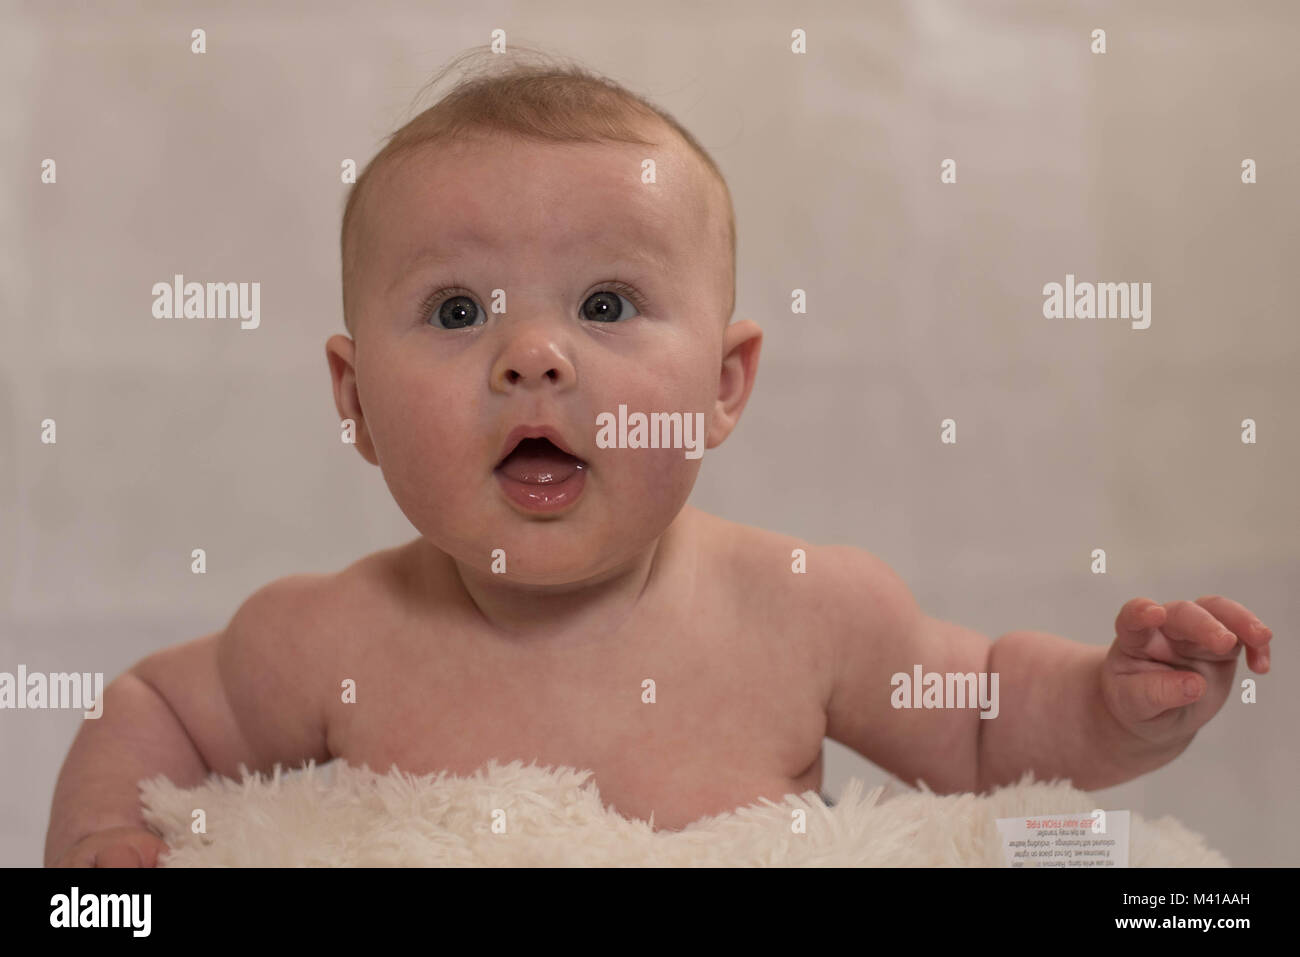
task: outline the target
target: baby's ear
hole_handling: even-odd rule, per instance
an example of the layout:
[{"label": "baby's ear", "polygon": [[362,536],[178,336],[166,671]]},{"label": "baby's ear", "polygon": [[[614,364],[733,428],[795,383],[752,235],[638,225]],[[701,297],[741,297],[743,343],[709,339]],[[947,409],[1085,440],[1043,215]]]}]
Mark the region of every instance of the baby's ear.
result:
[{"label": "baby's ear", "polygon": [[709,428],[707,448],[713,448],[721,444],[735,427],[746,404],[755,381],[762,339],[761,328],[753,320],[743,319],[729,325],[724,332],[722,364],[717,397]]},{"label": "baby's ear", "polygon": [[356,343],[345,335],[334,335],[326,342],[326,354],[331,374],[335,403],[340,419],[340,437],[343,442],[354,444],[364,459],[373,465],[379,465],[366,425],[357,390],[354,360]]}]

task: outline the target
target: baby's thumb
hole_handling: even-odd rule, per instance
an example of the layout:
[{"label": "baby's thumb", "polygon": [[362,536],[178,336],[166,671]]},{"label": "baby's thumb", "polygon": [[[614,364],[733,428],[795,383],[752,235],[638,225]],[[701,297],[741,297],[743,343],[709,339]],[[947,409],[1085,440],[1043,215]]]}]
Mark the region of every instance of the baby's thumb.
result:
[{"label": "baby's thumb", "polygon": [[1205,690],[1205,680],[1194,672],[1174,669],[1117,675],[1114,694],[1121,713],[1130,721],[1146,721],[1174,708],[1186,706],[1197,700]]}]

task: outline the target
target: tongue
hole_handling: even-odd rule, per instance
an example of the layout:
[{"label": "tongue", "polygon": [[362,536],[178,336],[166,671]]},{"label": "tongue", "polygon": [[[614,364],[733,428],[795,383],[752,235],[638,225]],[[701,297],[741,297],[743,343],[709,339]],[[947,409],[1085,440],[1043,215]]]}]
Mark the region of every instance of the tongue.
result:
[{"label": "tongue", "polygon": [[517,481],[530,484],[551,484],[566,481],[582,468],[581,461],[551,445],[535,446],[531,443],[524,443],[511,454],[499,467],[501,472],[508,477]]}]

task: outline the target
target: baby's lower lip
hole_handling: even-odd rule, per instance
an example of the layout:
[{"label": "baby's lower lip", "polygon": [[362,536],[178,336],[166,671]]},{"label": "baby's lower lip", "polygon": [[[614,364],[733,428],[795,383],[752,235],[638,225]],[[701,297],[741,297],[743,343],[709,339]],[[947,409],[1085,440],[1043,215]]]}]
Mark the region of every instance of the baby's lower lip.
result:
[{"label": "baby's lower lip", "polygon": [[497,481],[510,502],[527,511],[537,513],[557,512],[575,504],[585,488],[586,476],[586,465],[576,466],[572,468],[529,474],[517,479],[499,468],[493,471]]}]

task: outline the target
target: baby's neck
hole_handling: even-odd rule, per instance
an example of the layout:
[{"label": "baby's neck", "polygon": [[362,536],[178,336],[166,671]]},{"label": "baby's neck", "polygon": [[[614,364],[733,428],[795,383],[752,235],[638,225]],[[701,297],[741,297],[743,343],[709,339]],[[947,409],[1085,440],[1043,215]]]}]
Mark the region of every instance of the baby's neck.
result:
[{"label": "baby's neck", "polygon": [[622,625],[640,608],[657,606],[657,597],[671,566],[677,564],[671,559],[683,549],[684,519],[682,514],[645,550],[621,566],[581,582],[558,585],[521,584],[459,563],[421,538],[419,545],[436,553],[425,567],[450,566],[453,589],[468,613],[474,615],[493,635],[512,643],[561,647],[615,642]]}]

